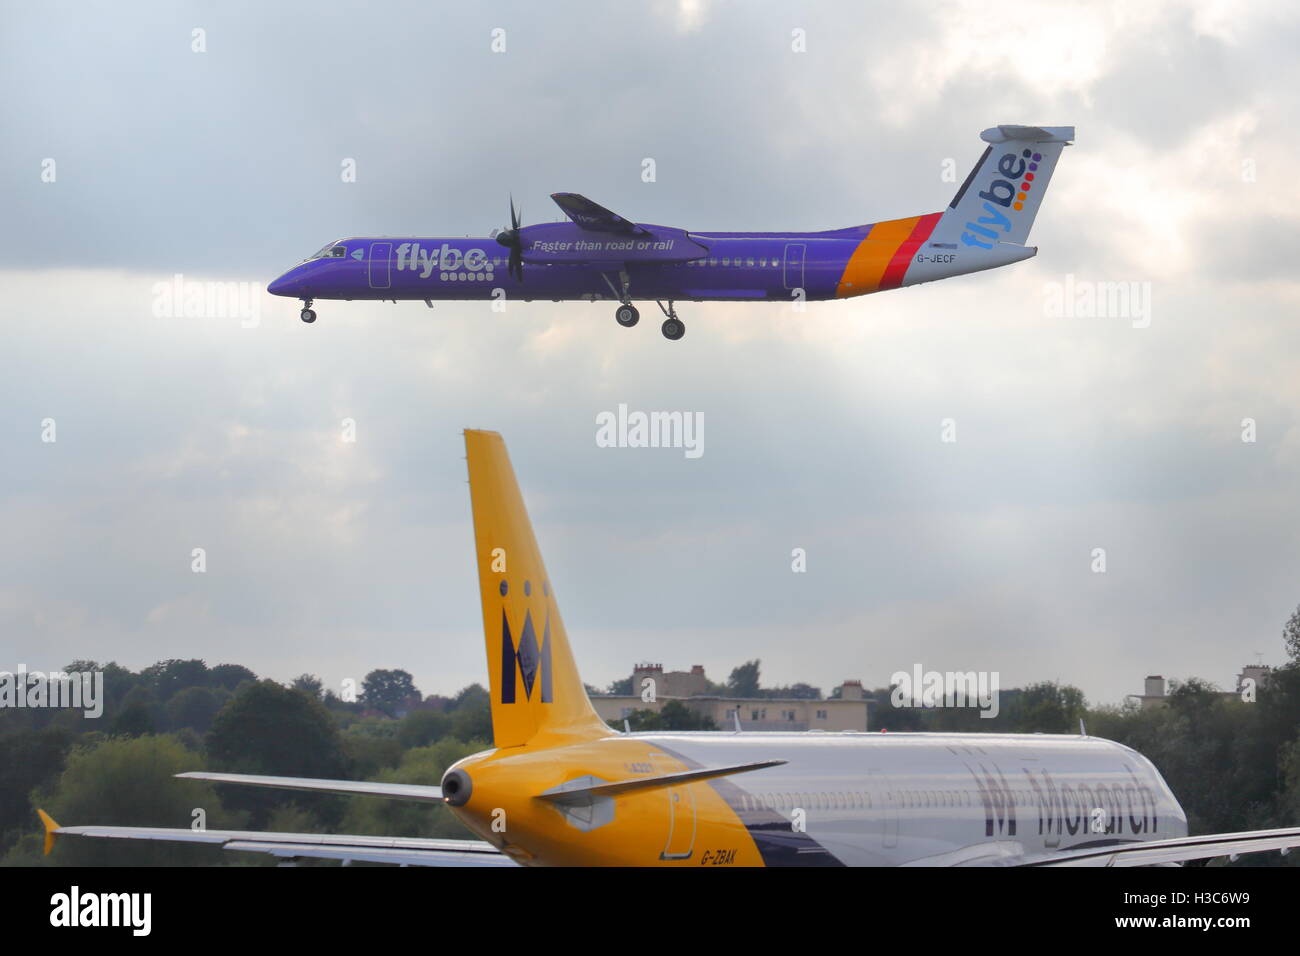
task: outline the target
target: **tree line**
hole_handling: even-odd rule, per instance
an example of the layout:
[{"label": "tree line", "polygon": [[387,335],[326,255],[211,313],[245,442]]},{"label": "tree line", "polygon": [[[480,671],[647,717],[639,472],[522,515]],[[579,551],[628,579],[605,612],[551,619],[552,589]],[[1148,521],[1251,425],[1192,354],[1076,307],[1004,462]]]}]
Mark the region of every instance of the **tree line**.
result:
[{"label": "tree line", "polygon": [[[491,745],[490,696],[476,683],[450,697],[422,697],[405,670],[376,670],[367,675],[354,700],[344,700],[307,673],[285,686],[235,664],[206,665],[202,660],[164,660],[135,673],[114,663],[72,662],[67,672],[104,672],[104,714],[95,720],[74,709],[0,709],[0,865],[267,865],[267,861],[206,847],[148,841],[62,840],[53,856],[44,859],[34,807],[42,806],[59,822],[206,828],[460,837],[468,835],[445,807],[390,800],[224,786],[173,777],[189,770],[376,780],[437,786],[451,763]],[[1002,691],[998,716],[985,719],[973,708],[895,709],[888,686],[868,692],[874,730],[1077,733],[1082,719],[1088,733],[1129,745],[1154,763],[1184,807],[1192,834],[1300,825],[1300,611],[1299,607],[1282,632],[1290,662],[1274,669],[1252,699],[1222,692],[1205,680],[1186,679],[1156,708],[1134,704],[1089,706],[1079,688],[1050,681]],[[637,712],[633,729],[710,730],[688,706],[670,701],[659,713]],[[728,696],[759,689],[760,662],[755,659],[732,671]],[[1246,857],[1243,862],[1295,866],[1294,855]]]}]

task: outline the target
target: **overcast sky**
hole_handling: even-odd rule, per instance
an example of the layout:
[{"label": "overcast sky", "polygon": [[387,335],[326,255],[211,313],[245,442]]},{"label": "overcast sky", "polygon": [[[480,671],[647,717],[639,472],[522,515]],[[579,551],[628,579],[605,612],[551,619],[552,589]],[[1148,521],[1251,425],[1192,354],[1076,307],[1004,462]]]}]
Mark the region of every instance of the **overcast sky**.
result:
[{"label": "overcast sky", "polygon": [[[996,670],[1004,687],[1051,678],[1080,686],[1094,703],[1141,691],[1143,675],[1200,676],[1228,687],[1242,664],[1284,660],[1280,628],[1300,600],[1300,328],[1298,143],[1300,18],[1289,3],[891,4],[656,2],[618,4],[24,3],[0,3],[0,250],[0,669],[48,669],[84,657],[138,668],[171,656],[240,663],[279,680],[314,671],[332,686],[378,667],[405,667],[428,694],[486,679],[461,428],[494,428],[506,437],[585,680],[603,686],[643,659],[724,677],[743,659],[761,657],[764,683],[885,684],[896,669]],[[317,302],[318,323],[301,324],[296,303],[264,295],[265,283],[333,238],[364,234],[481,235],[505,223],[512,191],[528,223],[559,218],[548,193],[577,190],[631,219],[698,229],[822,229],[940,210],[982,150],[979,131],[998,122],[1076,126],[1031,235],[1038,257],[999,271],[792,312],[779,304],[682,304],[687,338],[668,343],[653,320],[621,330],[608,304],[442,305]],[[596,415],[618,407],[703,413],[705,453],[596,447]],[[156,316],[157,282],[255,282],[260,319]],[[1150,319],[1051,315],[1050,297],[1069,283],[1133,282],[1150,291]],[[791,549],[807,549],[807,573],[791,572]],[[191,572],[192,549],[202,547],[208,571]],[[943,419],[955,420],[956,442],[940,441]]]}]

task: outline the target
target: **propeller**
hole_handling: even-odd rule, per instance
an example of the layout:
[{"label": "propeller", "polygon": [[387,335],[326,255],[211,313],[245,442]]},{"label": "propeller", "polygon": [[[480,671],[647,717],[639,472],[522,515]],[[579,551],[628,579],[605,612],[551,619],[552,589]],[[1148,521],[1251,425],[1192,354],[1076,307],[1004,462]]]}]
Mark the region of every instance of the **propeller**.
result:
[{"label": "propeller", "polygon": [[522,283],[523,279],[522,262],[522,241],[520,237],[520,220],[511,195],[510,204],[511,225],[509,229],[504,229],[496,234],[496,241],[510,250],[508,265],[508,271],[513,278]]}]

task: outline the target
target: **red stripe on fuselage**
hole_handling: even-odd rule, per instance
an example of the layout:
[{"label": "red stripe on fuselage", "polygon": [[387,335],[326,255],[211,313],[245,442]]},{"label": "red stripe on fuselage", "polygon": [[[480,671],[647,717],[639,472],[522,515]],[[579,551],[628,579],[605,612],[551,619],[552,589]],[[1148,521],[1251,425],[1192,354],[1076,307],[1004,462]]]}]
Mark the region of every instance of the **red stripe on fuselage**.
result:
[{"label": "red stripe on fuselage", "polygon": [[907,239],[902,242],[891,259],[883,275],[878,288],[882,290],[898,288],[902,283],[913,256],[930,235],[941,217],[941,212],[921,217]]}]

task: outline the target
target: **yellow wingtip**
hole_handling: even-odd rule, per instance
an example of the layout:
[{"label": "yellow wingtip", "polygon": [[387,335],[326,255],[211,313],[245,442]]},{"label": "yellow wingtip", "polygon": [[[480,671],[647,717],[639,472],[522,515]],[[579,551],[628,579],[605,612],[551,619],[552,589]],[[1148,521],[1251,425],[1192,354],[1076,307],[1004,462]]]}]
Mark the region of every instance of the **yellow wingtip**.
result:
[{"label": "yellow wingtip", "polygon": [[48,814],[42,809],[37,808],[37,813],[43,825],[45,833],[44,840],[44,854],[48,856],[52,851],[59,826],[57,822]]}]

